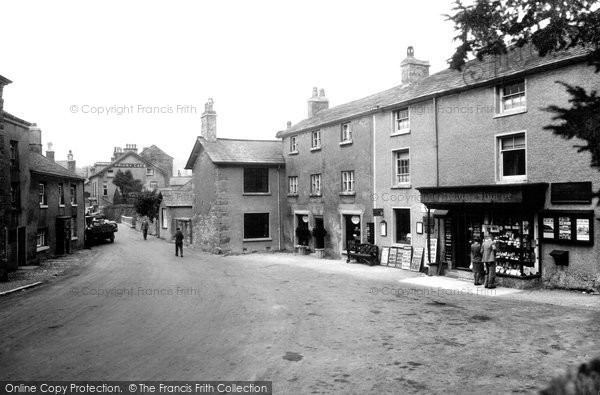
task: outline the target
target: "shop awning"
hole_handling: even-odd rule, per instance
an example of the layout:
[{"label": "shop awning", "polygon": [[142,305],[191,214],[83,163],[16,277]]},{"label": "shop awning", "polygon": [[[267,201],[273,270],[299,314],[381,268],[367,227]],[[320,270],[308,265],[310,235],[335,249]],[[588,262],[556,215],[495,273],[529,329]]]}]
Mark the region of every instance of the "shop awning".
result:
[{"label": "shop awning", "polygon": [[421,202],[429,208],[442,209],[446,209],[462,205],[517,205],[529,208],[541,208],[544,206],[548,184],[546,183],[523,183],[521,184],[470,185],[465,186],[422,187],[417,189],[421,195]]}]

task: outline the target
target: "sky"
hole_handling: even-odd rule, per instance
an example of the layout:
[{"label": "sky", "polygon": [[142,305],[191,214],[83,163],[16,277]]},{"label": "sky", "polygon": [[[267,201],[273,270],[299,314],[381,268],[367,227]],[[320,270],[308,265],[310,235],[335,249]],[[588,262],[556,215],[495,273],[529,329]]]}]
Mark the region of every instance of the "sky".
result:
[{"label": "sky", "polygon": [[273,1],[269,0],[73,1],[1,1],[1,24],[0,74],[14,82],[4,89],[4,111],[38,125],[42,131],[43,144],[52,143],[57,160],[65,159],[71,149],[79,167],[109,160],[115,147],[136,144],[139,149],[155,144],[175,159],[174,169],[183,169],[200,130],[201,114],[208,98],[213,98],[217,119],[217,137],[247,139],[274,139],[277,131],[284,129],[287,121],[298,122],[307,117],[307,102],[313,87],[324,88],[331,107],[400,85],[400,64],[409,45],[414,46],[416,58],[431,62],[430,74],[445,69],[456,45],[453,41],[454,27],[443,15],[451,12],[452,0],[407,1],[403,0],[340,1],[332,0]]}]

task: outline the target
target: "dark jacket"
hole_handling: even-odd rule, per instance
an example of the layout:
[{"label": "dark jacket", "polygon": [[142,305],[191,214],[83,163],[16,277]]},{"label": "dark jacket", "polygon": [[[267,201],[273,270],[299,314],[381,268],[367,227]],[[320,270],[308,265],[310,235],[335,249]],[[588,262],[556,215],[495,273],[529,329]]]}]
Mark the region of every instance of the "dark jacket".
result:
[{"label": "dark jacket", "polygon": [[478,242],[474,242],[471,246],[471,261],[474,262],[482,262],[482,257],[481,244]]},{"label": "dark jacket", "polygon": [[184,237],[183,233],[179,230],[177,230],[175,236],[175,242],[178,244],[182,244],[183,242]]}]

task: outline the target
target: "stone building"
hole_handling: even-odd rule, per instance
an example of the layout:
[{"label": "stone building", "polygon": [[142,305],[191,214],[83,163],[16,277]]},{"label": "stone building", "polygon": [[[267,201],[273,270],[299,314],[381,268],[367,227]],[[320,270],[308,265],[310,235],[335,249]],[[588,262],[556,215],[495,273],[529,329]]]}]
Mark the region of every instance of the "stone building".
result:
[{"label": "stone building", "polygon": [[89,172],[93,173],[89,176],[85,191],[89,193],[91,202],[100,206],[109,206],[113,204],[114,195],[117,188],[113,181],[115,176],[119,170],[123,172],[130,170],[134,178],[140,180],[144,188],[148,190],[156,190],[168,186],[172,175],[173,167],[173,158],[154,145],[145,149],[138,154],[138,147],[134,144],[127,144],[125,148],[115,147],[111,162],[97,162]]},{"label": "stone building", "polygon": [[[308,118],[293,126],[288,123],[288,128],[277,133],[277,137],[283,139],[283,151],[286,164],[286,195],[282,217],[285,248],[291,250],[307,241],[301,234],[302,228],[311,230],[316,227],[323,227],[327,232],[324,245],[325,254],[332,257],[340,257],[346,249],[346,242],[357,238],[364,242],[374,242],[374,227],[372,211],[373,175],[372,142],[373,120],[371,116],[361,117],[352,111],[352,105],[329,108],[324,90],[319,91],[314,87],[312,96],[308,101]],[[308,237],[308,248],[314,250],[316,240],[312,237]]]},{"label": "stone building", "polygon": [[185,236],[184,243],[189,244],[193,244],[193,236],[191,219],[193,214],[193,185],[190,179],[188,182],[180,186],[172,186],[161,190],[162,198],[159,214],[158,223],[160,224],[159,231],[159,236],[164,239],[169,240],[174,240],[176,229],[180,228]]},{"label": "stone building", "polygon": [[6,224],[9,222],[10,210],[10,166],[8,156],[8,152],[6,144],[6,134],[4,130],[3,91],[5,86],[11,83],[11,81],[0,75],[0,223],[2,224],[0,227],[0,280],[6,279],[7,267],[8,263],[7,252],[6,234],[7,228]]},{"label": "stone building", "polygon": [[281,141],[237,140],[217,138],[216,127],[216,113],[210,98],[202,117],[202,125],[201,136],[197,138],[185,168],[193,170],[193,214],[192,221],[194,245],[211,252],[233,252],[238,253],[262,250],[277,250],[282,248],[281,237],[280,204],[284,190],[284,161],[281,151]]}]

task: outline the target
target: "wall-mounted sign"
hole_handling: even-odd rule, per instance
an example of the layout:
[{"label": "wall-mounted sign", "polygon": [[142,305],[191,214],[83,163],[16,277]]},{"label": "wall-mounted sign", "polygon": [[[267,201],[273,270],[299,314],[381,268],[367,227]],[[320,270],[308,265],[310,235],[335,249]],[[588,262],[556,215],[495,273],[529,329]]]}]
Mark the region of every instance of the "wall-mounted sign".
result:
[{"label": "wall-mounted sign", "polygon": [[352,216],[351,219],[352,223],[356,225],[360,223],[360,217],[355,215],[356,216]]},{"label": "wall-mounted sign", "polygon": [[551,183],[551,202],[554,204],[590,204],[592,201],[592,182],[568,182],[566,183]]},{"label": "wall-mounted sign", "polygon": [[569,244],[594,245],[594,232],[593,228],[594,220],[594,210],[571,211],[553,210],[543,211],[540,217],[540,231],[542,240],[553,243],[560,244]]},{"label": "wall-mounted sign", "polygon": [[116,164],[115,164],[111,167],[130,168],[144,168],[147,166],[143,163],[118,163]]},{"label": "wall-mounted sign", "polygon": [[384,215],[384,210],[381,208],[374,208],[373,211],[373,216],[375,217],[379,216],[383,217]]}]

